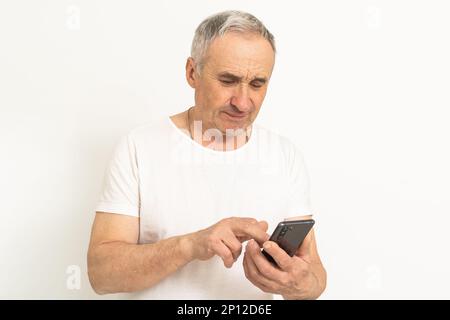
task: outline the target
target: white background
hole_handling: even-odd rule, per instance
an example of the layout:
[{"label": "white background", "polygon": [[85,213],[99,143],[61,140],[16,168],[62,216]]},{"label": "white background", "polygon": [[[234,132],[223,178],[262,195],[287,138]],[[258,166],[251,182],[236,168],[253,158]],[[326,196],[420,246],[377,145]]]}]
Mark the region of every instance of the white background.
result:
[{"label": "white background", "polygon": [[[94,209],[101,187],[105,168],[117,139],[129,130],[154,118],[180,112],[193,104],[193,91],[185,82],[184,67],[195,28],[208,15],[227,9],[247,10],[261,19],[276,37],[278,52],[274,73],[258,121],[293,140],[303,151],[311,179],[312,200],[317,220],[316,230],[320,252],[328,272],[328,287],[322,299],[450,298],[449,217],[450,170],[449,125],[450,49],[449,45],[450,7],[447,1],[384,1],[378,0],[330,1],[144,1],[72,0],[35,1],[3,0],[0,6],[0,298],[99,298],[90,288],[86,272],[86,255]],[[79,289],[76,280],[77,273],[80,277]]]}]

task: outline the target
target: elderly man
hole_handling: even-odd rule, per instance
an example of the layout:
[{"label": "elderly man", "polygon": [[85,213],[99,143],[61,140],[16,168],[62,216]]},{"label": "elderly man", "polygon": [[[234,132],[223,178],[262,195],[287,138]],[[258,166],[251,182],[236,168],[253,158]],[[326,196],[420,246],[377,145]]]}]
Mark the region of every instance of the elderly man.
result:
[{"label": "elderly man", "polygon": [[[136,128],[119,141],[106,173],[105,186],[96,210],[88,256],[88,275],[93,288],[99,294],[122,292],[129,292],[132,298],[149,299],[272,299],[274,294],[282,295],[286,299],[314,299],[320,296],[326,285],[326,273],[318,254],[313,229],[308,235],[294,256],[290,256],[274,242],[269,241],[268,227],[274,228],[278,222],[294,216],[311,217],[308,177],[301,152],[287,139],[254,123],[263,102],[274,65],[275,55],[274,37],[257,18],[247,13],[235,11],[227,11],[209,17],[198,26],[193,40],[191,54],[186,63],[186,78],[189,85],[195,89],[195,105],[183,112]],[[260,251],[265,249],[278,264],[271,264]],[[245,253],[241,254],[245,242]]]}]

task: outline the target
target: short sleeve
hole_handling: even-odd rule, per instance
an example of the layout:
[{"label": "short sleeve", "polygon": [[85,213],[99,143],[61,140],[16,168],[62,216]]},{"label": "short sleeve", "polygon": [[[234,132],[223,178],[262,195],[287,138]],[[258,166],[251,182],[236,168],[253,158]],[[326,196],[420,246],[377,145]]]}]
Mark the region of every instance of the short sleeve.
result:
[{"label": "short sleeve", "polygon": [[300,150],[295,145],[291,145],[288,160],[288,179],[290,182],[288,188],[288,194],[286,218],[307,215],[312,215],[310,200],[310,184],[309,177],[303,156]]},{"label": "short sleeve", "polygon": [[130,134],[126,136],[122,137],[116,146],[109,164],[105,173],[103,189],[96,207],[96,211],[121,214],[139,217],[139,181],[137,161],[135,144]]}]

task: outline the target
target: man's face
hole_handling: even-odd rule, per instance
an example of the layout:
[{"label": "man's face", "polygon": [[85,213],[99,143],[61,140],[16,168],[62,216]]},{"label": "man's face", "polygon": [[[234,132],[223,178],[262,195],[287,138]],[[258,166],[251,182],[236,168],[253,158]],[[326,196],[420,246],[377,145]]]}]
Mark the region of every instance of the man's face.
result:
[{"label": "man's face", "polygon": [[275,55],[269,42],[259,35],[228,32],[222,37],[217,38],[213,41],[208,49],[202,70],[199,76],[192,71],[190,85],[195,88],[195,105],[201,112],[203,122],[202,125],[204,129],[211,128],[217,128],[223,133],[228,129],[245,129],[255,120],[263,102],[267,89],[268,83],[273,69]]}]

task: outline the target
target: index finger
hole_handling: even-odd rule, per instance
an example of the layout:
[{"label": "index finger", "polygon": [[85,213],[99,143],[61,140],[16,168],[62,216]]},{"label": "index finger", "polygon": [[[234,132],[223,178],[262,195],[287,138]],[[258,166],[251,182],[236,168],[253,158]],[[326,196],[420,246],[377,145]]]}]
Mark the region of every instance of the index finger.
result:
[{"label": "index finger", "polygon": [[234,233],[244,241],[252,239],[256,241],[261,245],[270,238],[266,232],[267,228],[267,224],[264,220],[256,223],[255,222],[235,221],[232,227]]}]

